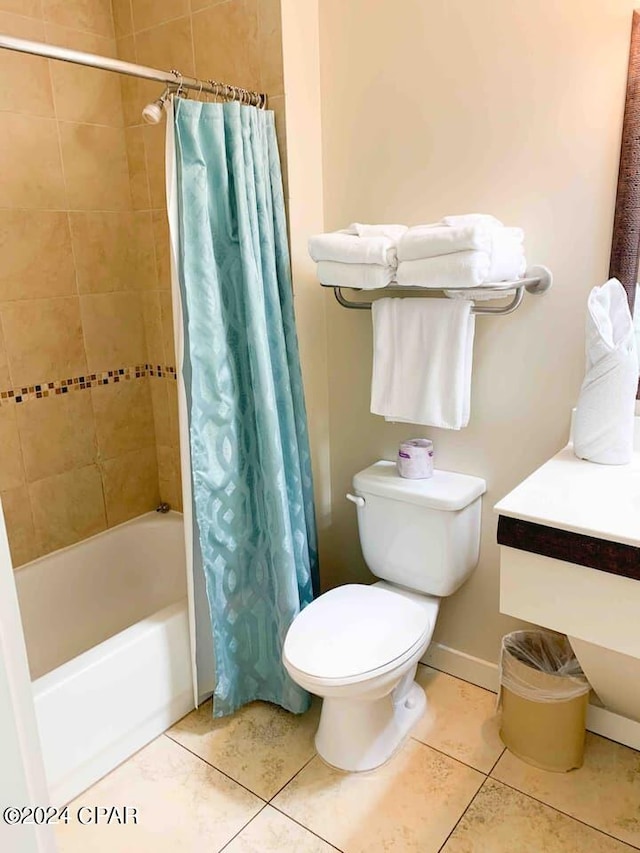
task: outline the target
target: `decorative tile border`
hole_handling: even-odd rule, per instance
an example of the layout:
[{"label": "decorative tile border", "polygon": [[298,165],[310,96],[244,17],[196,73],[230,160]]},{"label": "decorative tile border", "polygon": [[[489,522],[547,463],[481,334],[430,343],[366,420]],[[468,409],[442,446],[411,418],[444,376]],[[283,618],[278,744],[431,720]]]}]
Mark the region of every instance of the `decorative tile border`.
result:
[{"label": "decorative tile border", "polygon": [[160,378],[177,379],[176,367],[170,366],[143,364],[64,379],[47,382],[0,391],[0,405],[6,405],[10,403],[20,404],[24,402],[87,389],[94,387],[143,378],[147,376]]}]

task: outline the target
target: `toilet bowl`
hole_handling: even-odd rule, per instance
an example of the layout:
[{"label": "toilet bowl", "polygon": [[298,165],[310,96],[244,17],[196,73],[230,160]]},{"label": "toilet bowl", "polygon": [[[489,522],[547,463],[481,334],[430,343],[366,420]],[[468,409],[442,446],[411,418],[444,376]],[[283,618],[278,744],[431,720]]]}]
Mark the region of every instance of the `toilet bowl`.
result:
[{"label": "toilet bowl", "polygon": [[291,623],[283,648],[283,664],[293,681],[324,700],[315,744],[320,757],[330,765],[346,771],[368,771],[390,759],[427,708],[425,693],[415,681],[417,666],[433,637],[441,596],[451,595],[467,578],[477,563],[479,551],[481,496],[487,488],[483,479],[439,470],[428,480],[402,480],[391,462],[376,463],[353,477],[356,494],[347,496],[358,508],[358,528],[364,556],[370,571],[381,580],[372,585],[350,584],[328,591],[306,607]]},{"label": "toilet bowl", "polygon": [[380,582],[371,586],[354,584],[342,586],[324,594],[306,608],[294,622],[286,638],[283,653],[283,662],[292,679],[301,686],[324,699],[319,728],[316,737],[316,746],[321,757],[332,766],[351,771],[369,770],[385,762],[398,748],[425,710],[426,702],[424,691],[414,680],[418,662],[431,641],[439,606],[439,598],[420,596]]}]

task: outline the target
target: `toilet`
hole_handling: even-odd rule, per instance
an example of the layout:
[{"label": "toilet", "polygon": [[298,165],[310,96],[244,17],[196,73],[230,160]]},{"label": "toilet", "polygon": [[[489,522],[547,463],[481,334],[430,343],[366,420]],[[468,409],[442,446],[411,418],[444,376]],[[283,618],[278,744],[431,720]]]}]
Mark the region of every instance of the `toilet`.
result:
[{"label": "toilet", "polygon": [[470,575],[479,560],[481,501],[487,483],[478,477],[436,470],[432,478],[420,480],[401,479],[393,462],[380,461],[353,476],[354,494],[346,497],[356,505],[359,535],[364,558],[372,574],[381,580],[371,585],[349,584],[328,591],[307,606],[291,623],[283,648],[283,663],[293,681],[323,700],[315,748],[326,763],[346,771],[368,771],[387,761],[399,747],[426,709],[425,692],[415,681],[416,667],[433,637],[441,597],[452,595]]}]

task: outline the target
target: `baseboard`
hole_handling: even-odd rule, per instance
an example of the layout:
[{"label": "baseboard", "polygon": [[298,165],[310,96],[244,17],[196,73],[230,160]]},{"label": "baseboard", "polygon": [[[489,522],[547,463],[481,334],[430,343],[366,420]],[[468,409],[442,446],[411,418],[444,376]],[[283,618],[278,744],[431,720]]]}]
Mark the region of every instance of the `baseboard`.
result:
[{"label": "baseboard", "polygon": [[[499,685],[499,667],[495,664],[437,643],[432,643],[421,660],[424,664],[493,692],[497,693]],[[615,713],[598,705],[590,704],[587,715],[587,730],[640,751],[640,723]]]},{"label": "baseboard", "polygon": [[68,803],[135,753],[159,736],[194,708],[193,692],[189,690],[173,699],[169,704],[159,709],[143,723],[114,742],[107,748],[92,756],[80,766],[75,768],[63,778],[50,782],[49,789],[50,802],[57,807]]},{"label": "baseboard", "polygon": [[491,691],[497,694],[499,683],[499,673],[497,664],[492,663],[438,643],[432,643],[423,657],[421,662],[434,668]]}]

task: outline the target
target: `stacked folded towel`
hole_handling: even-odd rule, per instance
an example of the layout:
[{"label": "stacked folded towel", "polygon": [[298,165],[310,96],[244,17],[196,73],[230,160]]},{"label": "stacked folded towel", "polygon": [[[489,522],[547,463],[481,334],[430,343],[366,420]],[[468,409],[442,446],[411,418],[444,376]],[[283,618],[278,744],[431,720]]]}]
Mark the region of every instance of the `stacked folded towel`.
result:
[{"label": "stacked folded towel", "polygon": [[385,287],[394,281],[398,262],[397,257],[397,242],[408,227],[400,225],[362,225],[354,222],[348,229],[311,237],[308,244],[309,254],[316,263],[319,281],[323,284],[365,289],[376,289]]},{"label": "stacked folded towel", "polygon": [[517,279],[524,274],[526,267],[523,243],[523,229],[506,227],[492,215],[471,214],[461,216],[447,216],[439,223],[409,227],[402,225],[368,225],[354,223],[347,229],[311,237],[309,241],[309,253],[317,265],[318,278],[322,284],[364,289],[382,288],[394,283],[404,286],[428,287],[444,289],[478,287],[487,283]]},{"label": "stacked folded towel", "polygon": [[524,274],[526,267],[523,244],[524,234],[522,229],[506,227],[494,217],[480,214],[461,216],[447,216],[437,225],[411,227],[399,240],[397,249],[398,267],[396,281],[403,286],[463,288],[480,286],[487,283],[517,279]]}]

